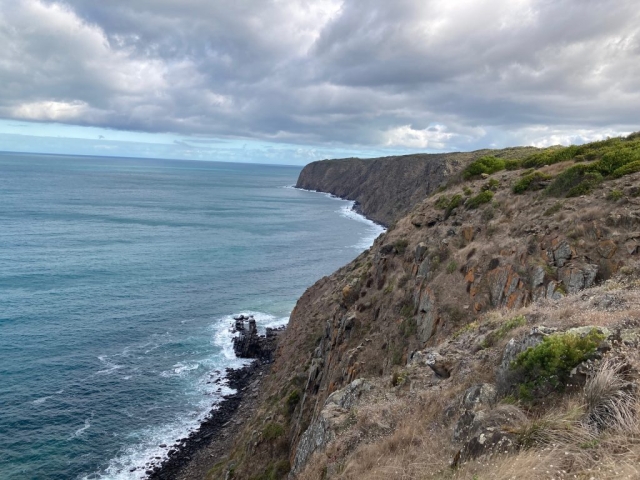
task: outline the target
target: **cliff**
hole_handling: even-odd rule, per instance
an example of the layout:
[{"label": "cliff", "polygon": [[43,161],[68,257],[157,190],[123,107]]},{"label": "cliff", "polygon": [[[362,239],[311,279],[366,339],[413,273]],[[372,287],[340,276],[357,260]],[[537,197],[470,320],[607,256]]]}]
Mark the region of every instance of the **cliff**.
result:
[{"label": "cliff", "polygon": [[521,158],[537,150],[531,147],[496,150],[483,150],[467,153],[429,154],[419,154],[368,159],[353,158],[316,161],[305,166],[299,176],[296,187],[330,193],[339,197],[357,202],[356,210],[378,223],[387,227],[406,214],[415,205],[437,189],[444,186],[468,163],[490,153],[497,157]]},{"label": "cliff", "polygon": [[[575,148],[545,150],[522,158],[476,156],[457,166],[458,172],[440,193],[422,197],[357,259],[309,288],[299,300],[278,345],[272,369],[262,384],[256,406],[227,454],[211,462],[210,479],[511,478],[636,478],[638,474],[640,415],[638,396],[640,313],[640,140],[634,136]],[[371,169],[369,180],[348,179],[356,186],[386,176]],[[320,162],[305,173],[332,170]],[[329,176],[315,172],[316,180]],[[355,165],[364,161],[341,161]]]}]

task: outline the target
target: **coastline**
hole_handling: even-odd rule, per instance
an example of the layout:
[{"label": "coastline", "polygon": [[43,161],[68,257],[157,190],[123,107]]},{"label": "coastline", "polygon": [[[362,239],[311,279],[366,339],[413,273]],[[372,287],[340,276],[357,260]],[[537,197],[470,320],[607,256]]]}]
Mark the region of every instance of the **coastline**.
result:
[{"label": "coastline", "polygon": [[[158,465],[149,467],[145,478],[149,480],[200,480],[231,447],[243,422],[243,412],[251,412],[260,387],[260,378],[268,373],[273,360],[264,360],[256,359],[248,365],[237,369],[227,368],[225,377],[228,381],[228,386],[235,390],[234,394],[226,395],[210,412],[197,429],[191,432],[188,437],[170,447],[168,458]],[[314,193],[318,193],[333,199],[350,202],[350,205],[344,207],[345,212],[352,213],[343,215],[356,221],[363,222],[379,230],[373,240],[386,231],[388,227],[367,217],[361,210],[357,201],[342,198],[331,193],[300,188],[293,185],[288,188]],[[277,347],[277,341],[272,347],[272,353]]]},{"label": "coastline", "polygon": [[369,224],[383,229],[383,233],[388,230],[389,226],[379,222],[367,216],[358,201],[338,196],[329,192],[318,190],[307,189],[293,185],[288,187],[293,189],[311,193],[317,193],[333,199],[350,202],[349,211],[362,218],[359,219],[353,218],[358,221],[364,221]]},{"label": "coastline", "polygon": [[[254,393],[257,389],[260,378],[269,371],[271,361],[254,360],[251,364],[237,369],[227,368],[225,377],[230,388],[234,389],[235,393],[224,396],[222,401],[213,408],[197,429],[191,432],[188,437],[172,446],[168,454],[168,458],[160,464],[145,471],[147,480],[170,480],[178,478],[201,478],[202,475],[196,476],[195,472],[206,473],[206,469],[211,467],[211,460],[210,455],[202,456],[202,452],[208,452],[212,444],[233,441],[233,436],[228,434],[227,430],[231,429],[241,423],[239,417],[240,407],[248,398],[248,393]],[[203,465],[203,456],[207,459],[207,464]]]}]

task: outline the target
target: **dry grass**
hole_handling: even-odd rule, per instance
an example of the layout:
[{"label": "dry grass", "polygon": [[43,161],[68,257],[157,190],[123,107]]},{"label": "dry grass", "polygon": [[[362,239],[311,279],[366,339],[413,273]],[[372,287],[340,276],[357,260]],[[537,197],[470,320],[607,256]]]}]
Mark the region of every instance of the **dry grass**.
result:
[{"label": "dry grass", "polygon": [[586,383],[583,394],[584,400],[588,414],[587,419],[588,425],[599,431],[605,429],[633,433],[637,433],[638,422],[637,413],[637,397],[634,393],[633,386],[629,381],[625,373],[628,368],[627,364],[615,358],[607,358],[600,366],[595,374]]},{"label": "dry grass", "polygon": [[[451,434],[449,428],[442,423],[442,413],[454,393],[448,390],[444,396],[439,388],[433,391],[396,397],[387,395],[368,402],[357,409],[357,418],[351,428],[342,432],[324,451],[315,454],[298,478],[311,479],[331,478],[349,480],[365,478],[385,480],[390,478],[409,479],[424,478],[426,472],[447,471],[449,459],[456,450],[449,442]],[[454,388],[457,395],[460,388]]]},{"label": "dry grass", "polygon": [[[480,368],[477,358],[471,370],[459,370],[454,379],[434,383],[426,372],[410,367],[404,372],[407,382],[390,393],[386,380],[381,380],[382,389],[371,399],[357,407],[356,419],[322,452],[316,453],[298,478],[355,480],[360,479],[388,480],[392,479],[413,480],[433,478],[446,480],[463,479],[590,479],[640,478],[640,411],[637,398],[629,387],[629,369],[639,369],[638,353],[627,348],[625,362],[615,358],[605,359],[581,391],[529,413],[529,419],[511,430],[517,437],[521,448],[517,453],[477,458],[452,471],[449,465],[459,446],[452,442],[452,425],[457,418],[448,419],[445,412],[469,385],[492,379],[493,368]],[[516,311],[501,310],[487,313],[479,324],[495,328],[517,315],[525,314],[529,325],[510,331],[507,337],[520,335],[533,324],[553,326],[563,329],[584,324],[614,327],[624,320],[640,320],[640,292],[637,284],[614,281],[570,297],[559,302],[543,301]],[[506,339],[479,354],[497,364]],[[602,309],[602,298],[611,298],[612,291],[625,308]],[[465,334],[446,344],[466,348],[469,340]]]},{"label": "dry grass", "polygon": [[554,327],[564,330],[572,327],[589,325],[591,326],[610,327],[620,324],[623,320],[631,318],[640,321],[640,290],[636,280],[627,280],[619,278],[610,280],[599,286],[567,296],[560,302],[549,299],[544,299],[517,311],[510,311],[509,315],[524,315],[528,318],[536,318],[536,324],[542,324],[549,327]]}]

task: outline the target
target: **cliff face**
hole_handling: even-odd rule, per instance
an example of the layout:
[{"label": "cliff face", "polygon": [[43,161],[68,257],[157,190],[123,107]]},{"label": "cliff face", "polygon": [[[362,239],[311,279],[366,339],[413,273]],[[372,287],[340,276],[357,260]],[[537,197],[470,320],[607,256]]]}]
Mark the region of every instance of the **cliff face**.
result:
[{"label": "cliff face", "polygon": [[463,166],[481,156],[489,154],[501,157],[519,158],[536,150],[532,148],[513,148],[493,151],[485,150],[467,153],[431,154],[420,154],[369,159],[364,160],[356,158],[317,161],[305,166],[300,174],[296,187],[330,193],[345,199],[356,201],[359,212],[378,223],[388,227],[407,213],[415,205],[448,181],[460,171]]},{"label": "cliff face", "polygon": [[[597,478],[620,478],[607,472],[607,432],[587,400],[578,407],[570,402],[590,387],[586,379],[612,364],[602,377],[615,377],[621,398],[637,400],[621,391],[636,392],[640,330],[640,172],[595,185],[587,195],[564,199],[542,194],[540,189],[574,165],[567,161],[540,168],[518,195],[513,189],[533,174],[529,171],[502,171],[449,185],[444,192],[419,199],[400,220],[389,210],[394,226],[354,261],[310,287],[298,301],[277,350],[273,367],[260,392],[259,406],[236,439],[234,449],[211,470],[211,478],[266,479],[399,478],[536,478],[536,470],[556,465],[558,477],[598,470]],[[389,176],[358,159],[318,163],[304,171],[298,186],[337,193],[349,185],[384,185]],[[513,361],[528,347],[542,346],[550,335],[552,348],[567,348],[575,363],[549,373],[537,365],[533,378],[525,371],[512,371]],[[616,425],[615,446],[640,428],[640,420],[629,409],[626,426]],[[626,443],[624,450],[640,456],[640,448]],[[363,189],[360,199],[370,196],[375,207],[375,194]],[[342,178],[357,170],[365,179]],[[445,176],[446,166],[428,166]],[[562,397],[561,388],[569,388],[574,397]],[[538,355],[555,355],[550,347]],[[382,159],[371,163],[379,166],[390,160]],[[602,284],[586,295],[582,290]],[[551,436],[536,436],[541,428]]]}]

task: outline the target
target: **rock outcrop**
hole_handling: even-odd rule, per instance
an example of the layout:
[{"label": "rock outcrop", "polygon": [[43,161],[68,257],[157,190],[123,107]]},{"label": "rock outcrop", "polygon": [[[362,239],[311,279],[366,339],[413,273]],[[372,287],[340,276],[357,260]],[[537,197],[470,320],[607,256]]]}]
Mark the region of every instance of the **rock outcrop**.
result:
[{"label": "rock outcrop", "polygon": [[238,358],[253,359],[258,359],[263,362],[267,362],[271,361],[275,350],[278,335],[284,330],[284,327],[276,328],[266,328],[266,335],[259,335],[258,332],[255,317],[241,315],[234,318],[234,324],[231,331],[237,334],[233,339],[233,346],[235,354]]}]

